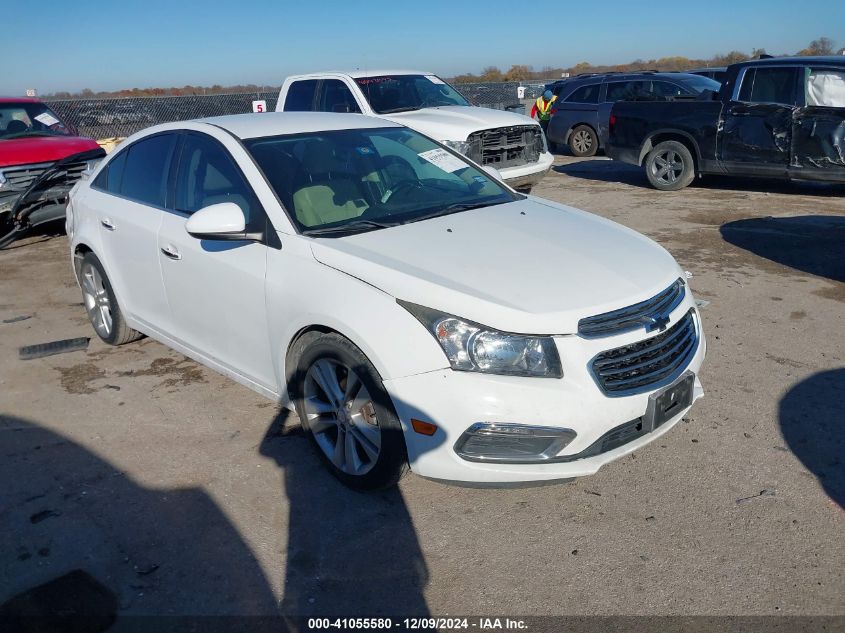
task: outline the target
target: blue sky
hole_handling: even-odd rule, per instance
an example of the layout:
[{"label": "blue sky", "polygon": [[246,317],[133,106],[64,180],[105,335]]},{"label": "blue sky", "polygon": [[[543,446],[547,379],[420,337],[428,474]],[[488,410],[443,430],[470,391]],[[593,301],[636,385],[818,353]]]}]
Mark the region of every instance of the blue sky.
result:
[{"label": "blue sky", "polygon": [[845,0],[708,0],[704,2],[625,2],[610,0],[577,3],[564,0],[543,2],[432,0],[413,2],[372,0],[368,1],[206,0],[85,0],[75,3],[41,0],[25,10],[3,12],[3,35],[0,39],[0,94],[22,94],[27,87],[36,87],[41,94],[62,90],[134,88],[249,83],[279,85],[289,73],[335,68],[412,67],[450,76],[492,65],[505,69],[516,63],[535,66],[569,66],[581,61],[610,63],[677,55],[706,58],[715,53],[764,47],[770,52],[794,52],[821,35],[832,38],[838,47],[845,46]]}]

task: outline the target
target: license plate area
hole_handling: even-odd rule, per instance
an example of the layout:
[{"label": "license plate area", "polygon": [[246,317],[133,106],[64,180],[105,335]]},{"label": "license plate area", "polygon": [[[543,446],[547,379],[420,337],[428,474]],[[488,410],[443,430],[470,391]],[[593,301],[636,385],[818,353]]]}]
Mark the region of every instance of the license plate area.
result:
[{"label": "license plate area", "polygon": [[646,413],[643,420],[646,431],[652,431],[677,415],[692,404],[695,377],[693,373],[688,371],[683,374],[677,381],[661,390],[650,395]]}]

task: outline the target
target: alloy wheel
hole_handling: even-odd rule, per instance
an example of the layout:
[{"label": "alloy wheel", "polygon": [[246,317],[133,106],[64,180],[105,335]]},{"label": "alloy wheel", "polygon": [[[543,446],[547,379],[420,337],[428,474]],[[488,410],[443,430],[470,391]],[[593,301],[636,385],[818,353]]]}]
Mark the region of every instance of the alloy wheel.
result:
[{"label": "alloy wheel", "polygon": [[102,276],[96,267],[87,263],[82,267],[81,281],[84,303],[90,320],[98,335],[105,339],[110,336],[113,328],[113,323],[110,300]]},{"label": "alloy wheel", "polygon": [[308,427],[313,434],[316,442],[327,458],[342,472],[357,476],[364,475],[372,469],[378,459],[381,448],[381,433],[372,399],[368,390],[354,370],[341,362],[322,357],[310,366],[305,376],[303,405]]},{"label": "alloy wheel", "polygon": [[667,185],[674,184],[684,171],[684,164],[682,159],[677,152],[670,150],[664,150],[655,156],[650,168],[653,178],[660,183]]}]

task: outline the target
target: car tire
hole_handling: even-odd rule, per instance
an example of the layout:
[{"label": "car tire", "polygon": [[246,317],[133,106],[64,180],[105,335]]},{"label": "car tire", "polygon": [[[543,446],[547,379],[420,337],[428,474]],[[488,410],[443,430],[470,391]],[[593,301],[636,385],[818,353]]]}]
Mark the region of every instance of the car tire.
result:
[{"label": "car tire", "polygon": [[375,490],[388,488],[396,484],[409,469],[405,441],[400,421],[379,373],[359,348],[339,334],[313,332],[305,335],[298,340],[292,354],[297,360],[291,386],[295,408],[304,429],[310,437],[318,453],[335,477],[351,488],[362,490]]},{"label": "car tire", "polygon": [[590,126],[584,125],[579,125],[572,130],[569,137],[569,148],[573,155],[579,157],[587,157],[594,156],[597,152],[599,143],[598,138],[595,132]]},{"label": "car tire", "polygon": [[107,344],[118,346],[137,340],[144,335],[128,326],[118,303],[111,284],[100,261],[94,253],[89,252],[84,255],[80,268],[79,279],[82,291],[84,304],[91,324],[98,336]]},{"label": "car tire", "polygon": [[664,141],[655,146],[648,154],[644,163],[647,177],[651,185],[655,188],[662,191],[674,191],[679,190],[691,184],[695,177],[695,166],[692,154],[685,145],[677,141]]}]

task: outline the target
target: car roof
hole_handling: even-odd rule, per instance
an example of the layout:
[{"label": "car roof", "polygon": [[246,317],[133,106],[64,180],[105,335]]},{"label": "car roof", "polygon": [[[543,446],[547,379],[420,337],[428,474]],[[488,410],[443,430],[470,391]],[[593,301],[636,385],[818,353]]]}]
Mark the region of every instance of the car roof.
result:
[{"label": "car roof", "polygon": [[[269,112],[265,113],[251,113],[203,118],[194,122],[209,124],[226,130],[241,139],[292,134],[351,129],[402,127],[401,125],[377,118],[358,114],[313,112]],[[179,129],[179,124],[171,124],[168,129]]]},{"label": "car roof", "polygon": [[407,69],[383,69],[359,70],[345,70],[323,71],[293,75],[287,79],[297,79],[317,77],[327,75],[344,75],[355,79],[360,78],[383,76],[408,75],[430,75],[435,74],[428,71],[424,71]]},{"label": "car roof", "polygon": [[805,56],[775,57],[749,60],[737,63],[736,65],[744,66],[757,65],[778,65],[785,64],[810,65],[815,64],[845,66],[845,56]]},{"label": "car roof", "polygon": [[0,103],[42,103],[41,99],[29,97],[0,97]]},{"label": "car roof", "polygon": [[676,72],[668,71],[664,72],[648,71],[638,71],[636,72],[621,72],[599,73],[580,76],[559,80],[550,85],[574,85],[584,83],[600,83],[604,81],[623,81],[632,79],[647,78],[674,79],[693,78],[693,73],[687,72]]}]

